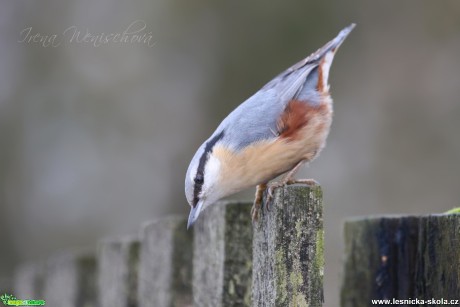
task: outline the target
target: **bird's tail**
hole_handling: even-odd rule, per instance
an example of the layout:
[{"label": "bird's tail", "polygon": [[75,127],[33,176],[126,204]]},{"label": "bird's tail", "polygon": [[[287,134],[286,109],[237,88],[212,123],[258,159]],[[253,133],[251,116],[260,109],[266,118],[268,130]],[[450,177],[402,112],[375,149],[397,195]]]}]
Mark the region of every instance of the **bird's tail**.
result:
[{"label": "bird's tail", "polygon": [[355,28],[356,24],[352,23],[352,24],[341,30],[337,36],[315,52],[309,56],[292,67],[293,69],[297,65],[303,66],[308,63],[316,62],[320,60],[330,51],[335,52],[345,40],[351,31]]},{"label": "bird's tail", "polygon": [[301,91],[311,91],[316,90],[320,92],[327,91],[328,89],[328,82],[329,70],[336,51],[356,25],[352,24],[345,28],[332,40],[325,44],[325,45],[309,56],[295,64],[280,74],[263,87],[266,90],[272,88],[276,89],[281,95],[291,98],[295,96],[302,95]]}]

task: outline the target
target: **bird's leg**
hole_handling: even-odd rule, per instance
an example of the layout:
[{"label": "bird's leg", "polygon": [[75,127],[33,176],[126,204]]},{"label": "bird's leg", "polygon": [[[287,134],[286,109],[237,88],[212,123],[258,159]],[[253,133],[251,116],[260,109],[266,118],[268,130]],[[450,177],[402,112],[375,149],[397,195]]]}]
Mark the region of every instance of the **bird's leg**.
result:
[{"label": "bird's leg", "polygon": [[273,198],[273,192],[276,188],[281,187],[287,184],[291,184],[292,180],[293,182],[293,177],[298,170],[303,165],[304,161],[302,160],[293,167],[280,182],[272,182],[268,184],[267,193],[267,203],[271,202]]},{"label": "bird's leg", "polygon": [[258,185],[257,184],[255,198],[254,203],[251,210],[252,221],[254,222],[258,220],[259,214],[259,212],[261,208],[263,198],[263,194],[265,190],[267,187],[267,183],[263,183]]},{"label": "bird's leg", "polygon": [[273,191],[277,188],[282,186],[294,184],[298,183],[305,184],[312,186],[318,185],[318,181],[317,183],[314,179],[294,179],[293,177],[300,168],[306,161],[307,160],[302,160],[293,167],[280,182],[273,182],[268,184],[267,192],[266,207],[268,211],[269,209],[269,205],[271,202],[273,198]]}]

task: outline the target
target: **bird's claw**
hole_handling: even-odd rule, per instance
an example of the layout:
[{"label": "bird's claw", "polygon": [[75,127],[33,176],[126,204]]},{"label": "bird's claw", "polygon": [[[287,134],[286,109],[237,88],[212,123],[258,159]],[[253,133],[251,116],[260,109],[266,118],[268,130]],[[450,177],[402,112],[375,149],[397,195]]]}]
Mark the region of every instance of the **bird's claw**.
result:
[{"label": "bird's claw", "polygon": [[[267,184],[261,184],[257,186],[255,198],[253,205],[251,209],[251,214],[252,222],[254,223],[258,220],[260,211],[262,207],[262,204],[264,204],[266,210],[270,212],[271,208],[272,202],[274,198],[274,192],[276,188],[282,187],[287,185],[298,184],[305,184],[309,186],[316,186],[320,184],[314,179],[294,179],[288,178],[280,182],[275,182]],[[265,190],[266,192],[265,202],[263,202],[263,194]]]},{"label": "bird's claw", "polygon": [[266,188],[266,184],[264,183],[265,184],[260,184],[257,186],[254,203],[251,210],[251,214],[252,222],[255,223],[258,219],[260,210],[262,206],[263,197],[263,193]]},{"label": "bird's claw", "polygon": [[257,222],[258,221],[260,208],[261,207],[260,204],[258,204],[254,203],[251,209],[251,218],[253,223]]},{"label": "bird's claw", "polygon": [[267,194],[265,202],[265,204],[267,211],[270,211],[271,209],[271,204],[273,200],[274,196],[274,191],[276,188],[284,186],[287,183],[283,182],[274,182],[276,183],[272,183],[268,184],[267,189]]},{"label": "bird's claw", "polygon": [[257,222],[259,217],[259,213],[262,207],[262,205],[264,205],[266,210],[270,212],[271,203],[274,197],[273,192],[278,186],[277,184],[271,185],[273,184],[263,188],[265,189],[266,187],[267,195],[265,199],[265,202],[263,202],[263,190],[261,190],[258,186],[258,190],[256,193],[256,197],[254,201],[253,205],[251,209],[251,213],[252,221],[253,223]]},{"label": "bird's claw", "polygon": [[316,180],[312,179],[287,179],[280,182],[276,182],[268,184],[267,187],[267,194],[265,202],[265,204],[267,211],[270,211],[272,202],[274,197],[274,191],[276,188],[283,187],[287,185],[298,184],[305,184],[311,187],[319,185],[319,184]]}]

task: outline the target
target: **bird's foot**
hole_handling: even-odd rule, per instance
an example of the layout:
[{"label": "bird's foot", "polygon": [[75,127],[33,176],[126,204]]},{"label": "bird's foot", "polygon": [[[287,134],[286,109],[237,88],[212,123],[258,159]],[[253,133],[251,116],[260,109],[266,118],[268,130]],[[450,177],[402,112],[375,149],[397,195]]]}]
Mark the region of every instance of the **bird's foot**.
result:
[{"label": "bird's foot", "polygon": [[287,182],[283,181],[277,182],[272,182],[268,184],[267,189],[267,195],[266,199],[265,204],[267,211],[270,211],[271,203],[274,197],[274,190],[287,184]]},{"label": "bird's foot", "polygon": [[288,185],[297,184],[305,184],[311,186],[315,186],[320,184],[316,180],[312,179],[300,179],[286,178],[281,181],[277,182],[265,183],[257,185],[256,190],[255,197],[253,205],[251,209],[251,214],[252,222],[254,223],[258,220],[260,211],[262,207],[263,201],[263,196],[265,189],[267,192],[267,196],[265,202],[265,206],[267,211],[271,211],[270,210],[271,203],[274,197],[274,189]]},{"label": "bird's foot", "polygon": [[269,183],[267,186],[267,195],[265,204],[268,212],[270,209],[271,203],[274,197],[274,190],[277,188],[282,187],[287,185],[298,184],[305,184],[309,186],[316,186],[320,184],[315,180],[313,179],[302,179],[286,178],[282,180],[283,181]]},{"label": "bird's foot", "polygon": [[252,221],[253,223],[257,221],[258,219],[260,210],[262,206],[263,196],[263,194],[267,186],[266,182],[265,184],[261,184],[257,185],[256,190],[255,198],[254,203],[252,207],[251,212]]}]

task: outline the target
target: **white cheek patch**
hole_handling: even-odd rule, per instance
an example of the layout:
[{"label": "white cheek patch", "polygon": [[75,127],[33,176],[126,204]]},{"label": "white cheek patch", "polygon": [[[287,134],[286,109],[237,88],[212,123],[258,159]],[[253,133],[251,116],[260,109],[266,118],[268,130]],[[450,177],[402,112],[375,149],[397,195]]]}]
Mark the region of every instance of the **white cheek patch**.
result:
[{"label": "white cheek patch", "polygon": [[217,182],[219,177],[221,164],[218,158],[217,158],[212,154],[210,154],[207,162],[205,168],[205,178],[203,187],[202,191],[206,194],[208,194],[213,187],[214,187]]}]

